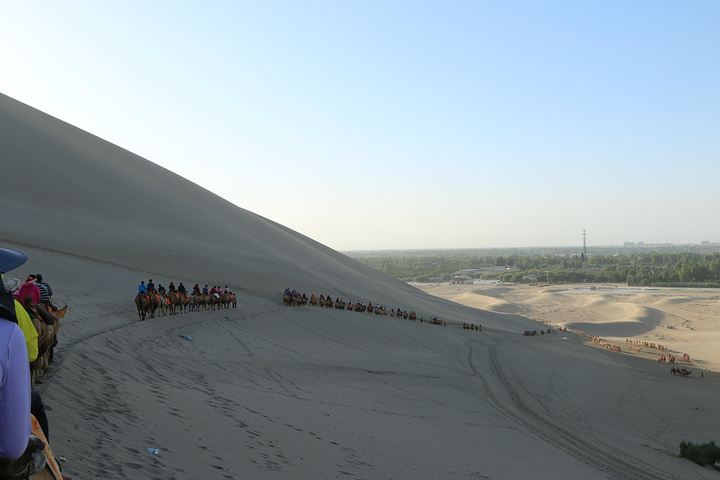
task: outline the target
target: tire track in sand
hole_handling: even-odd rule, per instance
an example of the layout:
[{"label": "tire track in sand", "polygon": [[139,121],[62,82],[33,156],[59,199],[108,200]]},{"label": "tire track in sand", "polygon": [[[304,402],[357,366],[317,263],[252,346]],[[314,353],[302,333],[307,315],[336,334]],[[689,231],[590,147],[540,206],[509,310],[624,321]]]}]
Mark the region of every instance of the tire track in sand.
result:
[{"label": "tire track in sand", "polygon": [[492,403],[506,416],[533,435],[545,441],[550,445],[576,458],[589,465],[606,472],[614,478],[641,480],[667,480],[671,478],[681,479],[671,476],[667,472],[653,473],[650,466],[636,459],[625,460],[621,458],[629,458],[627,454],[596,441],[589,441],[573,433],[566,428],[544,417],[525,401],[503,372],[496,351],[497,343],[493,343],[489,348],[490,371],[493,377],[498,380],[511,400],[513,408],[502,403],[494,393],[486,378],[472,360],[473,346],[469,343],[468,362],[475,375],[482,381]]}]

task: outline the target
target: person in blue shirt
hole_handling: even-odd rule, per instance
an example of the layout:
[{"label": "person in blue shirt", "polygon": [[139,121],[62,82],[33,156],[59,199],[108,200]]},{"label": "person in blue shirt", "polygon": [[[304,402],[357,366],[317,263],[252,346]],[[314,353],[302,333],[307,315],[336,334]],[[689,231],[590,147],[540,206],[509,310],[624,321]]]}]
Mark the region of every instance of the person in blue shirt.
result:
[{"label": "person in blue shirt", "polygon": [[138,295],[143,295],[147,293],[147,287],[144,282],[145,281],[141,281],[141,283],[138,288]]}]

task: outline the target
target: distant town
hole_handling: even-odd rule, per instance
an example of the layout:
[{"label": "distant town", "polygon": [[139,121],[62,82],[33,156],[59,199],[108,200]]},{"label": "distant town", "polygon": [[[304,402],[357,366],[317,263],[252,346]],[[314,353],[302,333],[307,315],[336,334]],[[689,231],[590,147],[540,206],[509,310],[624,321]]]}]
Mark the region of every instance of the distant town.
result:
[{"label": "distant town", "polygon": [[626,242],[621,246],[589,246],[471,249],[384,250],[378,251],[358,251],[344,252],[348,256],[405,282],[430,283],[435,282],[472,283],[476,280],[494,280],[518,284],[591,282],[596,283],[625,283],[631,286],[697,287],[720,288],[720,243],[703,241],[697,244],[653,244],[642,242]]}]

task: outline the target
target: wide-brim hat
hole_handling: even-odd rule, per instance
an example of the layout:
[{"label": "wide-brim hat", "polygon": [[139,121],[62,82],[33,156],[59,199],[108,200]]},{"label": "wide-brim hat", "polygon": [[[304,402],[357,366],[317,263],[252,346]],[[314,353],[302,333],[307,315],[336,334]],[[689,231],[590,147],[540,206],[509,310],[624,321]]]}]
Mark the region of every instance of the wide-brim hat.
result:
[{"label": "wide-brim hat", "polygon": [[24,264],[27,260],[28,256],[23,252],[19,250],[7,248],[0,248],[0,272],[6,273]]},{"label": "wide-brim hat", "polygon": [[11,278],[5,282],[5,287],[7,291],[12,292],[16,291],[20,286],[21,284],[20,280],[16,278]]}]

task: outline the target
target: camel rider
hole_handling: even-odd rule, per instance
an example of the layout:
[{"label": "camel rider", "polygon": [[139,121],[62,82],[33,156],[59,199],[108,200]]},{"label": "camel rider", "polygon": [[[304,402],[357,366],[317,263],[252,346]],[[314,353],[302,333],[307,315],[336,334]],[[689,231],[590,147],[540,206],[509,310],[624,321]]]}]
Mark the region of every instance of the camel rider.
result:
[{"label": "camel rider", "polygon": [[166,290],[160,283],[158,286],[158,290],[157,290],[159,294],[163,294],[167,291]]},{"label": "camel rider", "polygon": [[[182,282],[181,281],[178,287],[177,286],[177,291],[182,294],[184,294],[186,293],[186,289]],[[171,285],[172,287],[172,284]]]},{"label": "camel rider", "polygon": [[193,294],[198,296],[201,295],[200,288],[198,284],[195,284],[193,287]]},{"label": "camel rider", "polygon": [[174,282],[170,282],[168,289],[168,292],[171,293],[175,293],[177,292],[176,288],[174,284]]},{"label": "camel rider", "polygon": [[151,292],[157,293],[155,286],[155,285],[152,280],[153,279],[149,279],[149,281],[147,285],[147,289],[150,293]]},{"label": "camel rider", "polygon": [[206,284],[203,288],[202,293],[205,295],[209,294],[208,286]]},{"label": "camel rider", "polygon": [[143,295],[147,294],[147,286],[146,286],[144,281],[141,281],[141,283],[138,288],[138,295]]}]

